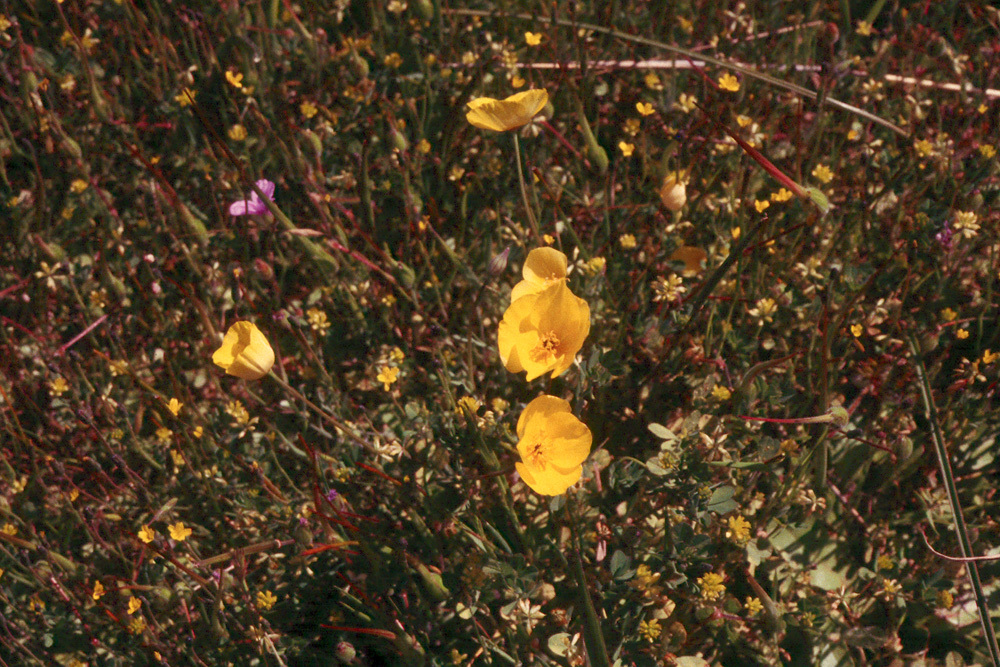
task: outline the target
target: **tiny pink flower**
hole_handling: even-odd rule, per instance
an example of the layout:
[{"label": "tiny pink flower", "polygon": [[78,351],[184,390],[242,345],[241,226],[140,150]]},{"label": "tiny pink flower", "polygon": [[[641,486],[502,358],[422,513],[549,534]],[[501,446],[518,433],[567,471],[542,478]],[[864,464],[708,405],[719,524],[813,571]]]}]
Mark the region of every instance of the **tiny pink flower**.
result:
[{"label": "tiny pink flower", "polygon": [[[259,197],[256,192],[252,192],[249,199],[242,199],[232,203],[229,208],[229,212],[231,216],[254,215],[261,214],[267,212],[267,207]],[[265,179],[260,179],[255,184],[272,202],[274,199],[275,183]]]}]

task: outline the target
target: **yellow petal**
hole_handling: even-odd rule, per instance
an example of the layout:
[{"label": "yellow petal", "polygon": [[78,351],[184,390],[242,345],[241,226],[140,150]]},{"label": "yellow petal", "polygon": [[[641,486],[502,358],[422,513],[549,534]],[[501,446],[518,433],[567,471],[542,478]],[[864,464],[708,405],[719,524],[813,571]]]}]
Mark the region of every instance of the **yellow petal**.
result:
[{"label": "yellow petal", "polygon": [[213,362],[220,366],[229,374],[247,380],[256,380],[267,374],[273,365],[275,359],[273,350],[264,335],[253,323],[242,321],[232,325],[225,335],[222,345],[213,355]]},{"label": "yellow petal", "polygon": [[568,260],[565,254],[553,248],[543,247],[533,249],[528,255],[522,270],[524,279],[513,288],[511,295],[512,301],[528,294],[538,292],[559,280],[566,280]]},{"label": "yellow petal", "polygon": [[568,472],[561,472],[551,467],[544,471],[531,471],[522,462],[516,462],[515,467],[524,482],[534,491],[542,495],[559,495],[566,492],[568,488],[579,480],[582,475],[582,465]]},{"label": "yellow petal", "polygon": [[477,98],[468,103],[467,121],[478,128],[496,131],[505,131],[518,128],[527,124],[544,108],[548,101],[548,93],[543,89],[533,89],[512,95],[502,100],[498,100],[491,98]]},{"label": "yellow petal", "polygon": [[668,260],[683,262],[684,264],[683,274],[687,276],[692,276],[700,273],[703,269],[703,263],[707,257],[706,252],[700,248],[692,246],[681,246],[674,251]]},{"label": "yellow petal", "polygon": [[525,434],[527,425],[531,422],[544,421],[559,413],[571,414],[571,406],[569,402],[559,397],[544,394],[537,397],[530,402],[520,416],[516,428],[516,432],[519,438],[523,438]]}]

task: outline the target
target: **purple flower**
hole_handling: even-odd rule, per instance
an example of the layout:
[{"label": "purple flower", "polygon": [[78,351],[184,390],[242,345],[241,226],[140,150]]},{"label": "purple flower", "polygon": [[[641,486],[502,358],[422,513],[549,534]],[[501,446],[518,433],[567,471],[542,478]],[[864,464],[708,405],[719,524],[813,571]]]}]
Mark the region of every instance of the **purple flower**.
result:
[{"label": "purple flower", "polygon": [[[229,212],[231,216],[254,215],[261,214],[266,212],[267,208],[263,201],[259,198],[256,192],[252,192],[249,199],[242,199],[231,204],[229,208]],[[265,179],[257,180],[255,184],[272,202],[274,199],[275,183]]]}]

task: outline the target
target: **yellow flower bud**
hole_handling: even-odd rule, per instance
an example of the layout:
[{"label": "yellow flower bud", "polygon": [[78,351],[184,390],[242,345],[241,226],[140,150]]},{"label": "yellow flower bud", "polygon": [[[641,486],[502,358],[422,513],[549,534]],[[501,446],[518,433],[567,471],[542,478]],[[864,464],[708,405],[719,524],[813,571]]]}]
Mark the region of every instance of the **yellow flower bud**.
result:
[{"label": "yellow flower bud", "polygon": [[677,172],[673,172],[666,176],[659,191],[660,197],[663,204],[668,210],[675,212],[680,210],[686,204],[686,186],[682,179],[683,175]]}]

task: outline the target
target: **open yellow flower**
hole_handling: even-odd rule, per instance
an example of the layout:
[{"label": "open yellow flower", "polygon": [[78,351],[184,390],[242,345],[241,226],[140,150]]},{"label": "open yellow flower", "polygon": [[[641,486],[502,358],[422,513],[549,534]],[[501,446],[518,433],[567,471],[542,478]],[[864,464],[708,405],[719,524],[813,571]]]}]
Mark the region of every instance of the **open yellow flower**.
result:
[{"label": "open yellow flower", "polygon": [[553,248],[542,247],[533,249],[528,255],[522,269],[523,280],[514,286],[511,295],[511,302],[515,301],[524,296],[537,293],[558,282],[566,280],[568,260],[565,254]]},{"label": "open yellow flower", "polygon": [[490,98],[476,98],[468,103],[467,121],[478,128],[501,132],[518,128],[527,124],[544,108],[548,101],[548,93],[543,89],[532,89],[512,95],[502,100]]},{"label": "open yellow flower", "polygon": [[581,478],[582,472],[582,463],[590,453],[592,438],[589,428],[572,414],[570,405],[566,400],[548,395],[541,395],[529,403],[519,418],[516,429],[519,439],[517,448],[523,462],[515,462],[515,467],[524,482],[534,491],[543,495],[560,495]]},{"label": "open yellow flower", "polygon": [[225,370],[229,374],[247,380],[256,380],[267,374],[273,365],[275,358],[273,350],[262,332],[252,322],[240,321],[232,325],[227,332],[221,346],[213,355],[213,362]]},{"label": "open yellow flower", "polygon": [[498,330],[498,345],[501,358],[507,370],[516,373],[526,370],[528,382],[547,372],[554,378],[569,368],[589,332],[590,324],[590,310],[586,302],[572,293],[562,280],[541,291],[524,296],[514,301],[505,313]]}]

